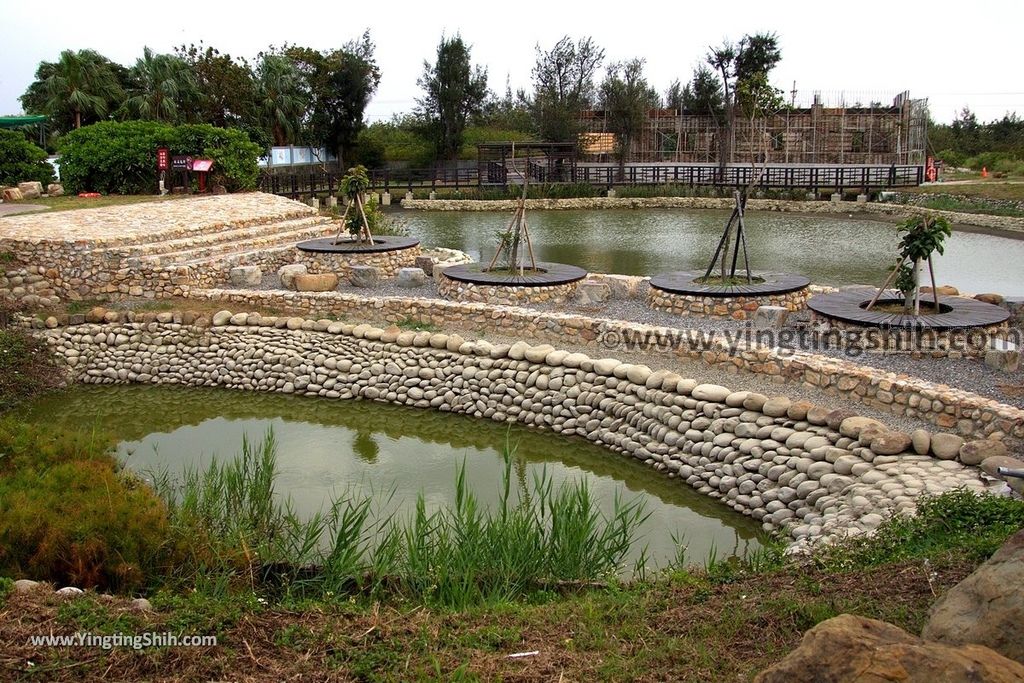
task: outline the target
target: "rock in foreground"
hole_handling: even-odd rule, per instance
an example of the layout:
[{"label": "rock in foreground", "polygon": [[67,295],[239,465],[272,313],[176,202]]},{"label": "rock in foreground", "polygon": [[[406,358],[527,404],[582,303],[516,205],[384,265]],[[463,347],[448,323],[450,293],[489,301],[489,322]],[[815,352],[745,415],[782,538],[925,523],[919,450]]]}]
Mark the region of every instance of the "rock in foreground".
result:
[{"label": "rock in foreground", "polygon": [[916,683],[974,683],[981,681],[1004,683],[1024,681],[1024,666],[986,647],[978,645],[955,646],[925,641],[885,622],[851,615],[841,615],[819,624],[805,634],[800,646],[778,664],[760,673],[754,683],[844,683],[848,682],[877,683],[887,682]]}]

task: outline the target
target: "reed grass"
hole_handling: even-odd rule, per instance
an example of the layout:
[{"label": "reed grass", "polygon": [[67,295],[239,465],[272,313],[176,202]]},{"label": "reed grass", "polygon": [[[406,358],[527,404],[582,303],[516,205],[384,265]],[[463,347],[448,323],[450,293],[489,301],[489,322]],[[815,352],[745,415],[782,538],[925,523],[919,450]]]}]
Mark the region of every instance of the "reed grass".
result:
[{"label": "reed grass", "polygon": [[275,496],[274,482],[277,475],[276,440],[270,430],[259,444],[244,439],[241,453],[233,459],[187,470],[176,483],[164,472],[154,478],[155,487],[166,503],[171,524],[178,541],[191,548],[177,574],[191,584],[222,585],[212,574],[247,583],[254,591],[269,590],[310,598],[360,593],[378,597],[392,596],[454,608],[515,600],[536,591],[594,583],[617,575],[647,514],[640,501],[625,501],[617,495],[611,514],[603,514],[585,481],[555,484],[543,468],[521,496],[513,496],[513,447],[506,443],[499,501],[495,506],[484,506],[467,483],[465,461],[456,470],[454,505],[430,511],[422,494],[418,496],[413,514],[399,518],[372,496],[351,491],[331,501],[327,509],[305,519],[296,513],[290,500]]}]

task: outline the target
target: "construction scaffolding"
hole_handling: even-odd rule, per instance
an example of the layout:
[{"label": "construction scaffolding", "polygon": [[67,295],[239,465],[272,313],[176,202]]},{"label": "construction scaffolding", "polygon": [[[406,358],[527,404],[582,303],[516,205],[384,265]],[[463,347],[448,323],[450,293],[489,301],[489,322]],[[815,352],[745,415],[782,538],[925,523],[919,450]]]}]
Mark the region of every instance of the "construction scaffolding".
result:
[{"label": "construction scaffolding", "polygon": [[[873,98],[847,105],[848,97],[841,92],[830,105],[818,91],[808,106],[796,106],[795,96],[788,107],[771,116],[752,120],[737,115],[732,135],[730,163],[743,163],[755,158],[766,163],[816,164],[925,164],[928,109],[926,99],[912,99],[907,91],[893,97],[891,106]],[[649,110],[643,134],[636,141],[629,160],[635,163],[718,163],[721,128],[713,117],[675,109]],[[585,139],[593,140],[596,135],[608,135],[604,110],[585,111],[582,120]],[[581,145],[581,162],[611,162],[613,154],[605,147],[588,154],[588,145]]]}]

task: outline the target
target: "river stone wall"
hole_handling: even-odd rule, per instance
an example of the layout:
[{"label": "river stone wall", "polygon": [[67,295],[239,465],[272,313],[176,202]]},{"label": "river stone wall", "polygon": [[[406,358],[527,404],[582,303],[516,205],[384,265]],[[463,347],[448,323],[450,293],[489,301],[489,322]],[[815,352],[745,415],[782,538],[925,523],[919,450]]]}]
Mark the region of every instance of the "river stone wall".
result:
[{"label": "river stone wall", "polygon": [[524,308],[407,297],[368,297],[336,292],[314,293],[220,289],[191,291],[190,297],[245,309],[257,308],[300,311],[307,314],[339,316],[358,321],[367,320],[394,322],[409,321],[445,328],[503,334],[565,346],[584,347],[600,355],[621,350],[671,358],[682,357],[720,367],[729,372],[747,372],[766,376],[767,380],[781,384],[791,382],[817,387],[826,392],[891,413],[919,419],[970,438],[1024,439],[1024,411],[987,397],[937,383],[880,370],[861,364],[865,359],[862,354],[854,360],[780,348],[761,343],[754,332],[725,333],[702,330],[685,330],[564,313],[544,312]]},{"label": "river stone wall", "polygon": [[683,316],[692,316],[714,318],[731,318],[737,320],[752,319],[759,306],[781,306],[792,312],[804,309],[810,293],[807,287],[795,291],[777,294],[762,294],[734,297],[716,297],[675,293],[649,287],[647,301],[651,308]]},{"label": "river stone wall", "polygon": [[73,325],[41,332],[75,379],[87,383],[143,383],[212,386],[340,399],[364,399],[457,413],[579,436],[646,464],[760,521],[765,529],[786,534],[797,548],[819,540],[832,541],[873,530],[888,514],[913,512],[917,496],[955,489],[985,490],[989,484],[977,468],[912,452],[880,423],[843,410],[837,411],[700,382],[668,372],[522,342],[499,346],[449,335],[299,318],[273,318],[223,311],[213,316],[212,325],[152,321]]},{"label": "river stone wall", "polygon": [[487,285],[464,282],[447,277],[442,273],[437,280],[437,293],[448,300],[488,304],[516,306],[527,304],[563,303],[569,300],[575,293],[580,281],[557,285],[532,287]]},{"label": "river stone wall", "polygon": [[[750,211],[770,211],[825,214],[866,214],[867,216],[904,218],[916,215],[943,216],[952,223],[1024,233],[1024,218],[934,210],[905,204],[783,200],[779,199],[758,199],[750,198],[745,208]],[[530,210],[613,209],[706,209],[731,210],[734,206],[733,198],[676,197],[621,198],[596,197],[569,199],[526,199],[526,208]],[[448,211],[514,211],[519,200],[459,200],[437,199],[433,200],[402,200],[401,204],[405,209]]]}]

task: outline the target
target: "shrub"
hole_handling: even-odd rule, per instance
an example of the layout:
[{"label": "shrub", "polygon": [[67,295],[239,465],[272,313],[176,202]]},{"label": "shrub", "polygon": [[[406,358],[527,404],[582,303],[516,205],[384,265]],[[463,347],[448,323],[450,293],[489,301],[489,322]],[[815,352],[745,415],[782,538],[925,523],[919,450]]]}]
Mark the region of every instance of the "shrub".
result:
[{"label": "shrub", "polygon": [[966,154],[950,149],[940,151],[935,156],[947,165],[955,168],[959,168],[964,166],[967,160]]},{"label": "shrub", "polygon": [[171,557],[166,509],[151,489],[135,479],[119,475],[105,439],[64,433],[7,420],[0,423],[0,561],[0,574],[91,587],[130,590],[145,584]]},{"label": "shrub", "polygon": [[252,142],[242,130],[219,128],[205,124],[174,127],[151,121],[130,121],[126,122],[101,122],[71,132],[64,137],[61,144],[61,173],[67,190],[71,192],[92,191],[120,194],[147,194],[155,191],[157,184],[155,153],[158,147],[166,146],[172,155],[189,155],[199,158],[209,158],[215,161],[211,182],[224,185],[231,191],[255,189],[258,177],[257,159],[264,150]]},{"label": "shrub", "polygon": [[54,181],[53,168],[48,161],[45,151],[30,142],[19,132],[7,130],[0,130],[0,185],[15,185],[20,182],[38,181],[44,185]]}]

